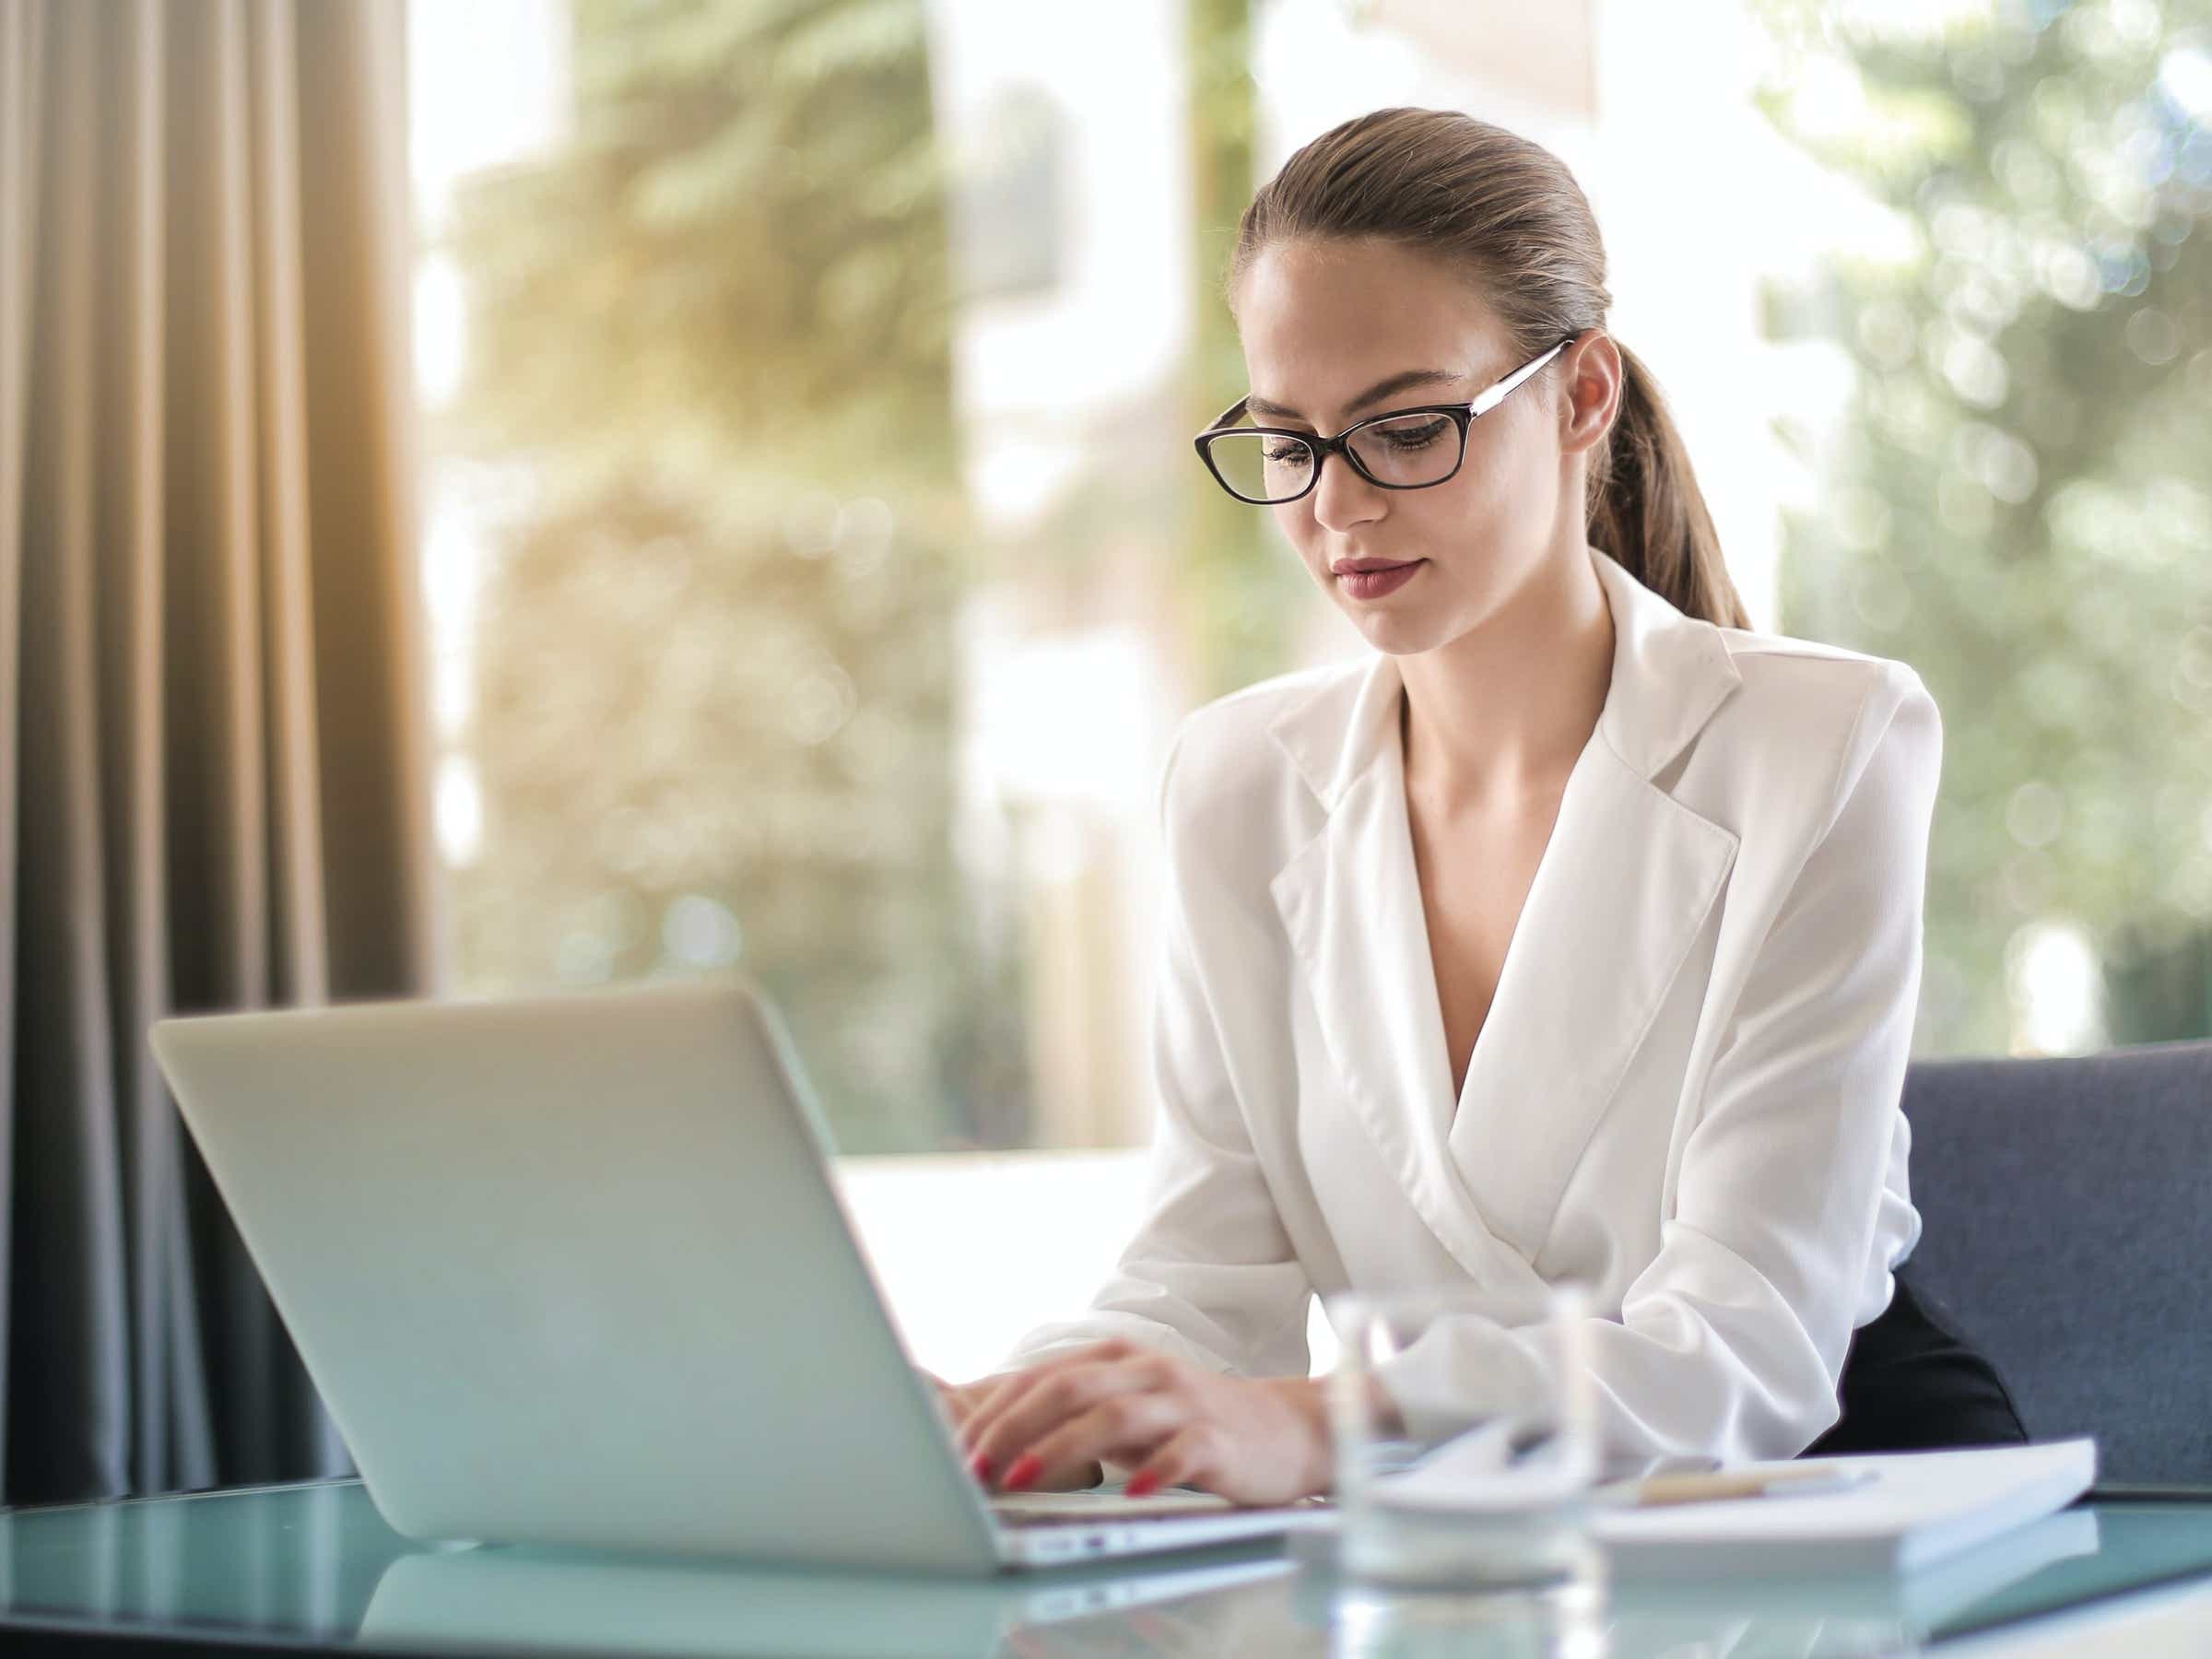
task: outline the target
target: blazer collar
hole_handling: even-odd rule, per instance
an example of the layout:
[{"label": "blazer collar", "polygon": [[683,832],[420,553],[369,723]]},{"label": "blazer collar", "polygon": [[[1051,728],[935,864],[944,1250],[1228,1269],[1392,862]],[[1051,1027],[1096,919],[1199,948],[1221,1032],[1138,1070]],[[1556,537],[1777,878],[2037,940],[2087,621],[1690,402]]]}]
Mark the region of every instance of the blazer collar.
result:
[{"label": "blazer collar", "polygon": [[1272,877],[1270,888],[1349,1110],[1361,1121],[1418,1212],[1478,1285],[1525,1283],[1571,1176],[1722,890],[1734,862],[1736,836],[1683,806],[1654,782],[1741,681],[1717,629],[1687,617],[1594,548],[1617,630],[1612,680],[1597,728],[1576,762],[1456,1100],[1410,834],[1397,724],[1402,680],[1388,655],[1359,674],[1333,677],[1272,723],[1270,730],[1329,813],[1325,826]]},{"label": "blazer collar", "polygon": [[[1682,612],[1599,548],[1587,549],[1606,594],[1616,630],[1610,687],[1597,724],[1596,735],[1640,777],[1651,780],[1691,741],[1741,681],[1718,629]],[[1319,800],[1333,811],[1354,781],[1376,763],[1394,738],[1403,684],[1396,659],[1380,653],[1362,674],[1332,678],[1275,717],[1269,730]]]}]

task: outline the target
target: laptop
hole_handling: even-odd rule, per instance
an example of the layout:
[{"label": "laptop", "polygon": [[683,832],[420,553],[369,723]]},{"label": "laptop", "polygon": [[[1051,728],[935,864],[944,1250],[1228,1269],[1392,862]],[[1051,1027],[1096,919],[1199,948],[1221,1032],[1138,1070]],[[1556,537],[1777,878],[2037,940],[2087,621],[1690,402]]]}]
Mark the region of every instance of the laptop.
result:
[{"label": "laptop", "polygon": [[1267,1535],[1328,1521],[1325,1505],[1252,1511],[1195,1492],[1131,1501],[1113,1490],[989,1500],[963,1465],[943,1406],[905,1353],[830,1175],[826,1131],[782,1020],[756,984],[729,976],[506,1001],[372,1003],[161,1020],[149,1041],[215,1182],[382,1516],[407,1537],[731,1557],[810,1565],[980,1574]]}]

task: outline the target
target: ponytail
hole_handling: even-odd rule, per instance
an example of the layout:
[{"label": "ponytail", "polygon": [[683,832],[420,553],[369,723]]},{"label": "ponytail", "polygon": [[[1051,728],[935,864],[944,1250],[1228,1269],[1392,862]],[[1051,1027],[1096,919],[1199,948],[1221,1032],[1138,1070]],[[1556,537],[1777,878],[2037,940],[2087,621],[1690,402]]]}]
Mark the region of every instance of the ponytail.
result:
[{"label": "ponytail", "polygon": [[1641,360],[1617,341],[1624,369],[1621,404],[1606,447],[1595,456],[1587,475],[1589,540],[1645,584],[1688,615],[1727,627],[1748,628],[1750,623],[1723,560],[1717,535],[1683,443],[1656,382]]}]

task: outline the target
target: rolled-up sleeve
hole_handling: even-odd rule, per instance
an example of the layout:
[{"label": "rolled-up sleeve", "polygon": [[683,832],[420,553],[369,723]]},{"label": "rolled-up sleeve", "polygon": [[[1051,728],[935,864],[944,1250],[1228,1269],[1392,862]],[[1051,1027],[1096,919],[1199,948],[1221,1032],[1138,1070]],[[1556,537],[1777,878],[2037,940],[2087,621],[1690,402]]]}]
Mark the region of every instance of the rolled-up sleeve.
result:
[{"label": "rolled-up sleeve", "polygon": [[[1660,1251],[1625,1291],[1619,1319],[1593,1318],[1584,1331],[1600,1430],[1609,1448],[1638,1453],[1708,1452],[1729,1462],[1794,1456],[1837,1419],[1837,1382],[1877,1253],[1900,1243],[1883,1236],[1884,1196],[1920,987],[1927,848],[1942,754],[1940,716],[1916,675],[1892,664],[1865,697],[1842,751],[1829,816],[1760,943],[1707,1071],[1698,1118],[1684,1144],[1671,1214],[1662,1221]],[[1437,1328],[1398,1358],[1386,1380],[1411,1411],[1425,1398],[1543,1396],[1555,1386],[1542,1345],[1528,1334],[1470,1319]]]},{"label": "rolled-up sleeve", "polygon": [[1254,1150],[1226,1056],[1222,1032],[1199,967],[1194,935],[1194,901],[1203,902],[1205,828],[1176,787],[1176,769],[1189,727],[1186,722],[1163,765],[1157,806],[1168,868],[1162,908],[1162,947],[1152,1012],[1150,1051],[1157,1110],[1144,1216],[1119,1264],[1083,1315],[1030,1332],[999,1368],[1026,1365],[1055,1350],[1117,1336],[1154,1347],[1215,1370],[1253,1376],[1304,1375],[1310,1364],[1306,1330],[1312,1287],[1285,1230]]}]

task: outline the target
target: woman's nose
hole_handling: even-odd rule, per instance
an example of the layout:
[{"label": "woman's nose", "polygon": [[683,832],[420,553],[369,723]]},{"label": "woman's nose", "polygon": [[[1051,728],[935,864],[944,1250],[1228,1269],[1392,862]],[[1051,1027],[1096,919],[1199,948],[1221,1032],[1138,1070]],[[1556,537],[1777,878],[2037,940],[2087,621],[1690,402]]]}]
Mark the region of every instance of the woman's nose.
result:
[{"label": "woman's nose", "polygon": [[1357,471],[1342,453],[1323,456],[1319,475],[1310,497],[1315,520],[1328,529],[1340,530],[1377,516],[1385,492]]}]

